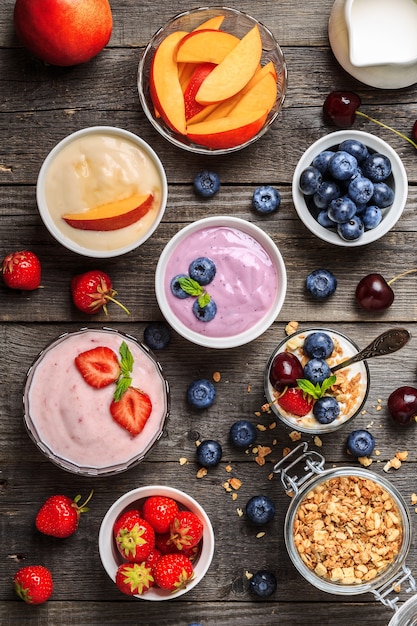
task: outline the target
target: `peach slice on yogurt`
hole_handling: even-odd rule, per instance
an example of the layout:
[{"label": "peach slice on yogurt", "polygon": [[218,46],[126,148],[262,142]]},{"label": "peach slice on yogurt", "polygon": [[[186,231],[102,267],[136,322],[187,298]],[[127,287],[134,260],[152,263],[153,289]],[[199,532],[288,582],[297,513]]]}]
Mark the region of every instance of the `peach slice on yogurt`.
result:
[{"label": "peach slice on yogurt", "polygon": [[72,227],[82,230],[105,231],[117,230],[131,225],[139,220],[151,209],[153,201],[153,193],[146,194],[136,194],[124,199],[100,205],[79,213],[65,214],[61,217]]}]

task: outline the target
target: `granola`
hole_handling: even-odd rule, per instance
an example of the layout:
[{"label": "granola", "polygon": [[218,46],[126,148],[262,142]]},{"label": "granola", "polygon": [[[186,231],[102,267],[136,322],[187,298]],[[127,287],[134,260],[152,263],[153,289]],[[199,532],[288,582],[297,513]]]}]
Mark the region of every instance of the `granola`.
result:
[{"label": "granola", "polygon": [[354,476],[340,476],[320,483],[307,494],[297,509],[293,530],[295,547],[306,566],[320,577],[336,583],[347,585],[359,584],[373,580],[388,566],[393,562],[401,547],[403,533],[401,517],[393,498],[386,490],[371,479]]}]

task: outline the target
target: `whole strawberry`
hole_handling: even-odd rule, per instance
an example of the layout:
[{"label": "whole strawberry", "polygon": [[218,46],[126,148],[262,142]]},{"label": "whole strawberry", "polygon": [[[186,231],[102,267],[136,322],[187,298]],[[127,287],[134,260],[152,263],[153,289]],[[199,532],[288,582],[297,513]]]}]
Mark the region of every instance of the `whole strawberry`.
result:
[{"label": "whole strawberry", "polygon": [[277,400],[278,405],[287,412],[300,417],[307,415],[312,409],[314,403],[314,399],[297,387],[289,387]]},{"label": "whole strawberry", "polygon": [[163,589],[171,591],[177,591],[186,587],[187,583],[193,578],[194,572],[192,563],[186,556],[181,553],[162,555],[153,568],[153,575],[156,585]]},{"label": "whole strawberry", "polygon": [[173,498],[158,495],[156,496],[150,496],[145,502],[143,506],[143,516],[151,525],[156,533],[166,533],[169,531],[171,522],[179,511],[177,503]]},{"label": "whole strawberry", "polygon": [[41,280],[41,264],[38,258],[33,252],[25,250],[8,254],[2,261],[2,274],[5,284],[10,288],[20,290],[35,290],[40,286]]},{"label": "whole strawberry", "polygon": [[55,537],[64,538],[71,536],[76,530],[78,526],[80,515],[88,510],[87,504],[93,495],[93,490],[82,505],[77,504],[81,498],[79,494],[72,500],[64,495],[53,495],[47,499],[40,509],[36,517],[35,522],[36,528],[44,534]]},{"label": "whole strawberry", "polygon": [[113,297],[118,293],[113,289],[110,277],[104,272],[100,270],[91,270],[73,277],[70,284],[71,292],[74,305],[82,312],[88,314],[93,314],[98,313],[102,308],[107,315],[107,302],[113,302],[120,306],[127,314],[131,314],[126,307]]},{"label": "whole strawberry", "polygon": [[176,547],[179,550],[196,546],[202,538],[204,526],[199,517],[194,513],[190,511],[180,511],[171,522],[170,527],[170,540]]},{"label": "whole strawberry", "polygon": [[153,529],[149,523],[140,516],[139,512],[131,511],[124,513],[121,520],[116,520],[113,532],[115,539],[117,548],[122,556],[128,561],[139,563],[146,560],[148,558],[155,546],[155,534]]},{"label": "whole strawberry", "polygon": [[41,565],[31,565],[23,567],[14,575],[13,584],[16,594],[27,603],[35,605],[43,603],[49,599],[53,591],[53,581],[50,571],[45,567]]},{"label": "whole strawberry", "polygon": [[119,566],[116,575],[116,585],[121,592],[130,595],[143,595],[154,583],[154,579],[152,575],[152,568],[146,564],[146,561],[141,563],[124,563]]}]

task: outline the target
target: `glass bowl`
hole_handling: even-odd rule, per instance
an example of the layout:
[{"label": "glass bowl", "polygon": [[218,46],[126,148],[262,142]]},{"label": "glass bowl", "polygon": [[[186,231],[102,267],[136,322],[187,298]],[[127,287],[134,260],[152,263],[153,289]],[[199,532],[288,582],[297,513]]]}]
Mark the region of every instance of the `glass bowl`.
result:
[{"label": "glass bowl", "polygon": [[144,500],[149,497],[157,495],[175,499],[181,510],[188,510],[196,514],[203,523],[204,529],[199,552],[193,564],[194,575],[185,588],[181,588],[177,591],[171,592],[153,586],[142,595],[133,596],[139,599],[154,601],[162,601],[176,598],[188,592],[201,582],[209,568],[213,558],[215,541],[212,525],[207,514],[201,505],[193,498],[181,490],[163,485],[151,485],[137,488],[126,493],[113,503],[104,517],[100,527],[99,536],[99,553],[104,568],[111,579],[115,582],[117,569],[124,561],[115,544],[113,533],[113,525],[123,512],[135,508],[140,508]]},{"label": "glass bowl", "polygon": [[[400,157],[390,145],[378,137],[361,131],[349,130],[341,130],[329,134],[314,142],[302,155],[294,171],[292,185],[293,202],[298,215],[302,222],[315,236],[324,241],[338,246],[351,247],[362,246],[376,241],[390,231],[402,215],[408,197],[408,183],[406,171]],[[322,151],[334,149],[342,142],[350,139],[360,141],[374,152],[379,152],[389,157],[392,165],[392,173],[387,181],[393,189],[395,194],[392,205],[382,210],[382,220],[375,228],[365,231],[362,236],[355,240],[347,241],[341,238],[334,228],[327,228],[319,224],[299,187],[300,175],[305,168],[311,165],[314,158]]]},{"label": "glass bowl", "polygon": [[[155,287],[157,300],[162,313],[168,322],[181,336],[198,345],[222,349],[243,345],[259,337],[274,322],[282,307],[285,298],[287,282],[285,265],[280,252],[271,238],[261,229],[248,221],[230,216],[213,216],[196,221],[183,228],[166,245],[158,261],[155,276]],[[217,305],[217,313],[211,321],[200,321],[193,313],[194,297],[178,298],[171,293],[171,281],[176,275],[188,273],[190,263],[201,256],[209,258],[215,262],[216,272],[212,281],[205,286],[205,290]]]},{"label": "glass bowl", "polygon": [[[42,350],[27,372],[23,398],[24,410],[24,421],[29,435],[42,453],[59,467],[73,473],[90,477],[112,475],[125,471],[142,461],[162,435],[170,404],[169,387],[159,363],[145,345],[138,342],[134,337],[109,328],[95,329],[82,328],[78,331],[61,335]],[[75,357],[82,352],[101,346],[108,346],[118,355],[123,340],[133,354],[132,384],[149,395],[152,405],[152,411],[142,431],[134,437],[114,420],[109,409],[116,386],[111,384],[99,389],[90,386],[83,378],[74,363]]]},{"label": "glass bowl", "polygon": [[[228,154],[250,145],[259,139],[267,130],[275,120],[284,102],[287,83],[287,69],[283,53],[269,29],[248,14],[231,8],[223,7],[202,7],[187,11],[176,16],[156,32],[148,44],[140,61],[138,69],[138,88],[140,102],[148,119],[155,129],[167,140],[178,147],[194,153],[209,155],[217,155]],[[172,130],[155,111],[155,107],[151,97],[150,88],[150,74],[152,62],[156,49],[167,36],[177,31],[192,31],[208,20],[221,15],[225,17],[220,29],[241,38],[254,26],[258,25],[262,41],[262,49],[261,66],[271,61],[274,65],[276,73],[277,93],[275,103],[269,112],[262,126],[254,135],[231,147],[211,148],[192,142],[188,137]]]},{"label": "glass bowl", "polygon": [[297,356],[303,365],[307,359],[302,349],[306,336],[317,331],[321,331],[331,335],[335,348],[330,358],[326,359],[330,367],[358,353],[359,349],[353,340],[337,331],[325,328],[308,328],[291,334],[281,341],[272,353],[265,368],[264,379],[264,390],[267,401],[272,411],[287,427],[306,433],[319,435],[337,430],[360,413],[367,399],[370,383],[369,367],[365,360],[342,369],[337,372],[336,387],[328,391],[327,395],[333,395],[338,399],[341,411],[339,415],[332,423],[322,424],[316,419],[311,410],[306,416],[300,417],[288,413],[277,404],[276,400],[279,394],[272,385],[270,379],[270,372],[275,358],[278,353],[285,351],[291,352]]}]

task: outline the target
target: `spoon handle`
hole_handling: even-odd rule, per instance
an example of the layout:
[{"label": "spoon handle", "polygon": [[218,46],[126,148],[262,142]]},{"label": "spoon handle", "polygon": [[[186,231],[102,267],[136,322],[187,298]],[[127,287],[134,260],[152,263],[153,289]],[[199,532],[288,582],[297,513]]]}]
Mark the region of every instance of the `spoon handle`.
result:
[{"label": "spoon handle", "polygon": [[390,354],[402,348],[411,338],[411,334],[408,330],[398,327],[400,328],[393,328],[384,332],[373,340],[369,345],[352,357],[332,367],[331,372],[333,373],[343,368],[365,359]]}]

